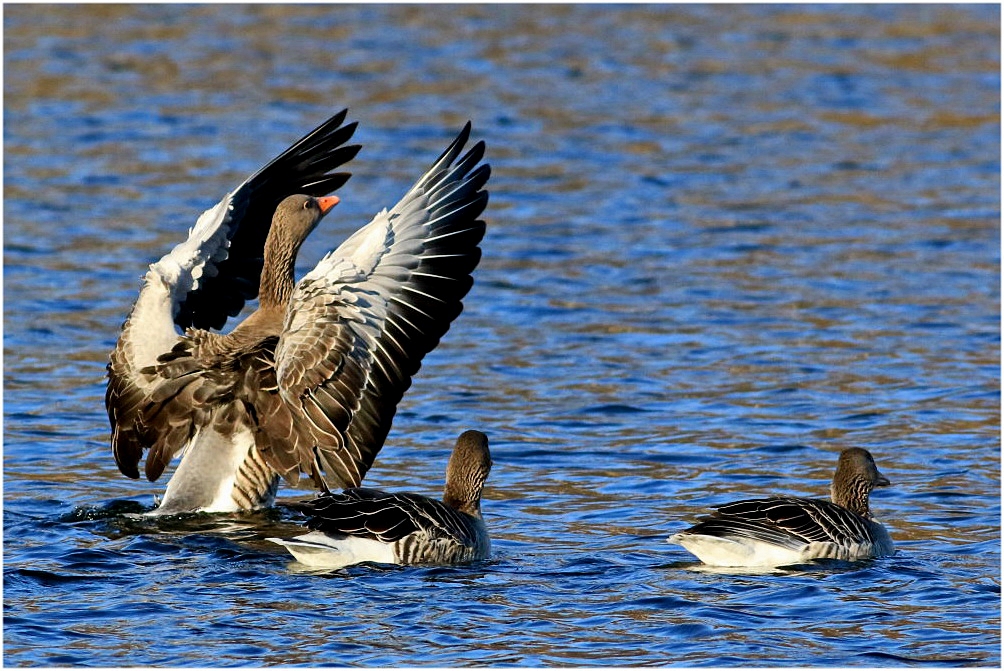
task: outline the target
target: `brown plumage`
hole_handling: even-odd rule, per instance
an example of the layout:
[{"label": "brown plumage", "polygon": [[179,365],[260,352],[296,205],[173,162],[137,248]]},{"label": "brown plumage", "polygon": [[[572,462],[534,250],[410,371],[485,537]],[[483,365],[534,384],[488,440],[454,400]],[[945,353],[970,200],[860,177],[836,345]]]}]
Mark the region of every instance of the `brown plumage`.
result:
[{"label": "brown plumage", "polygon": [[443,501],[411,493],[390,493],[368,488],[350,488],[339,494],[327,492],[310,501],[295,503],[289,506],[307,514],[309,533],[286,540],[274,538],[268,539],[284,546],[301,562],[311,566],[335,568],[365,561],[406,564],[453,564],[487,558],[490,552],[490,537],[481,512],[481,495],[492,465],[487,436],[480,431],[468,430],[459,436],[448,464]]},{"label": "brown plumage", "polygon": [[337,200],[303,193],[285,196],[277,205],[260,252],[259,308],[228,334],[189,327],[181,337],[174,329],[187,321],[217,323],[200,291],[225,286],[219,274],[246,266],[233,256],[233,243],[248,219],[232,219],[239,209],[248,214],[271,182],[301,171],[295,180],[307,191],[315,184],[335,184],[331,170],[356,151],[343,146],[355,124],[340,128],[343,112],[296,144],[200,218],[189,239],[153,266],[111,357],[107,400],[115,457],[122,473],[136,478],[143,449],[149,449],[145,473],[151,481],[159,477],[176,454],[185,454],[169,485],[159,512],[245,509],[271,504],[278,475],[295,484],[303,472],[325,486],[357,487],[384,442],[399,401],[424,357],[437,343],[462,308],[461,300],[472,284],[470,274],[479,259],[484,223],[477,219],[487,202],[488,165],[480,165],[483,142],[458,159],[469,134],[469,126],[393,209],[381,212],[296,284],[293,271],[300,245]]},{"label": "brown plumage", "polygon": [[706,564],[722,566],[785,566],[818,559],[853,560],[892,555],[895,549],[886,528],[871,515],[869,497],[874,488],[889,485],[889,480],[879,472],[871,454],[862,448],[848,448],[841,453],[831,487],[831,500],[786,496],[742,500],[717,507],[711,515],[704,517],[695,525],[670,537],[669,542],[682,545]]}]

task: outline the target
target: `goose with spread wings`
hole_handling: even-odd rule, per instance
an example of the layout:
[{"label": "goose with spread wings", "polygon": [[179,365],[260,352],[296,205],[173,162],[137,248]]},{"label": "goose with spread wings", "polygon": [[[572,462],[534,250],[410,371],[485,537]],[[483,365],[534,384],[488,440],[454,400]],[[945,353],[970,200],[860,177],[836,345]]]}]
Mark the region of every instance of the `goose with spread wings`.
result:
[{"label": "goose with spread wings", "polygon": [[[386,440],[397,406],[426,354],[436,346],[460,312],[481,255],[489,166],[483,162],[484,142],[478,142],[465,153],[470,123],[395,206],[385,209],[324,258],[297,283],[294,278],[295,259],[302,242],[339,200],[330,193],[344,185],[350,175],[338,169],[356,155],[360,146],[347,144],[355,129],[344,110],[316,128],[245,181],[199,218],[187,239],[151,266],[110,358],[106,402],[116,463],[124,475],[137,479],[144,450],[146,478],[156,481],[176,455],[182,456],[155,513],[230,512],[272,506],[280,478],[294,485],[306,474],[323,490],[358,486]],[[257,294],[258,307],[227,334],[217,332]]]}]

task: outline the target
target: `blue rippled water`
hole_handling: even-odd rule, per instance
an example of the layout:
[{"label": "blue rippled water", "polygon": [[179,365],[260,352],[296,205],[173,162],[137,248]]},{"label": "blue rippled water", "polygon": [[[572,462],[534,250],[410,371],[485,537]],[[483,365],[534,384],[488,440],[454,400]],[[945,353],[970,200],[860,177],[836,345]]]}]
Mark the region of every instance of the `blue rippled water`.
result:
[{"label": "blue rippled water", "polygon": [[[1000,14],[996,5],[836,6],[8,5],[4,11],[4,663],[13,666],[515,666],[803,666],[1000,666]],[[297,137],[343,106],[350,107],[363,146],[337,209],[310,238],[300,258],[301,273],[403,191],[468,118],[486,143],[493,172],[484,255],[463,314],[417,376],[366,484],[437,494],[455,434],[476,427],[489,434],[495,463],[483,505],[495,547],[488,561],[459,567],[356,566],[328,573],[306,571],[265,538],[295,534],[302,519],[283,507],[252,515],[143,519],[163,485],[123,478],[111,458],[103,402],[105,362],[147,265],[180,241],[199,213]],[[854,445],[869,449],[894,485],[876,493],[872,505],[890,529],[900,552],[887,560],[802,567],[765,574],[709,571],[665,539],[714,504],[778,491],[825,497],[838,451]],[[304,496],[287,488],[279,501]]]}]

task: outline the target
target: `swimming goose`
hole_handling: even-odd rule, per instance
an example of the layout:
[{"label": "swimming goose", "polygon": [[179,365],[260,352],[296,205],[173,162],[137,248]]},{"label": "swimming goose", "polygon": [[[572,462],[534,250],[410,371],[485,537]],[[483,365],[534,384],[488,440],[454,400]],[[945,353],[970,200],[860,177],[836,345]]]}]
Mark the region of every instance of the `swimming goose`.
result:
[{"label": "swimming goose", "polygon": [[696,525],[669,538],[669,542],[681,545],[707,565],[738,567],[775,567],[802,563],[815,559],[855,560],[892,555],[895,549],[885,527],[873,517],[869,507],[869,496],[874,487],[890,485],[890,481],[879,472],[870,453],[862,448],[850,448],[841,453],[831,488],[831,501],[786,496],[739,501],[718,507],[712,515],[702,518]]},{"label": "swimming goose", "polygon": [[446,564],[466,562],[486,558],[490,550],[489,536],[481,514],[480,501],[483,487],[492,465],[487,438],[483,432],[468,430],[459,436],[448,464],[443,500],[439,501],[416,494],[404,493],[395,494],[367,488],[350,488],[339,494],[325,493],[313,500],[290,505],[309,515],[307,526],[312,532],[286,540],[274,538],[268,539],[286,547],[301,564],[321,568],[336,568],[363,562],[406,564]]},{"label": "swimming goose", "polygon": [[[110,358],[106,399],[116,462],[124,475],[139,478],[138,463],[146,449],[145,475],[154,482],[177,454],[183,455],[154,514],[250,510],[272,505],[280,477],[295,485],[303,472],[321,488],[358,486],[388,434],[398,404],[426,354],[434,348],[463,308],[461,301],[470,289],[486,224],[478,219],[486,206],[489,166],[481,163],[485,143],[479,142],[461,157],[470,133],[470,123],[394,207],[380,212],[294,285],[294,262],[302,242],[339,198],[325,195],[344,184],[350,175],[334,170],[355,156],[360,147],[346,144],[357,124],[344,124],[344,110],[315,129],[245,181],[199,218],[187,239],[151,266]],[[227,335],[209,331],[220,328],[257,294],[258,308]]]}]

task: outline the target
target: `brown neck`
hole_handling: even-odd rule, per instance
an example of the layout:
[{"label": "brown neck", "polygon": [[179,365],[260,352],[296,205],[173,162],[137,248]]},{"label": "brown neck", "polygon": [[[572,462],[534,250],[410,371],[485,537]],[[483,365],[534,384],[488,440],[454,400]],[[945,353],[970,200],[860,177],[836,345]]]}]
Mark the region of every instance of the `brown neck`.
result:
[{"label": "brown neck", "polygon": [[481,518],[480,504],[480,500],[470,501],[455,495],[448,490],[444,494],[443,502],[454,509],[476,518]]},{"label": "brown neck", "polygon": [[831,487],[831,498],[832,502],[864,517],[871,517],[869,505],[869,496],[871,488],[867,482],[859,478],[839,480],[835,479]]},{"label": "brown neck", "polygon": [[297,250],[294,245],[281,241],[279,237],[272,234],[277,229],[274,225],[265,244],[264,257],[264,265],[261,277],[259,303],[262,308],[280,308],[285,309],[292,296],[294,285],[294,269]]},{"label": "brown neck", "polygon": [[[454,509],[472,516],[480,518],[480,500],[481,486],[473,486],[473,482],[455,473],[448,473],[444,489],[443,502]],[[469,478],[471,474],[466,474]]]}]

